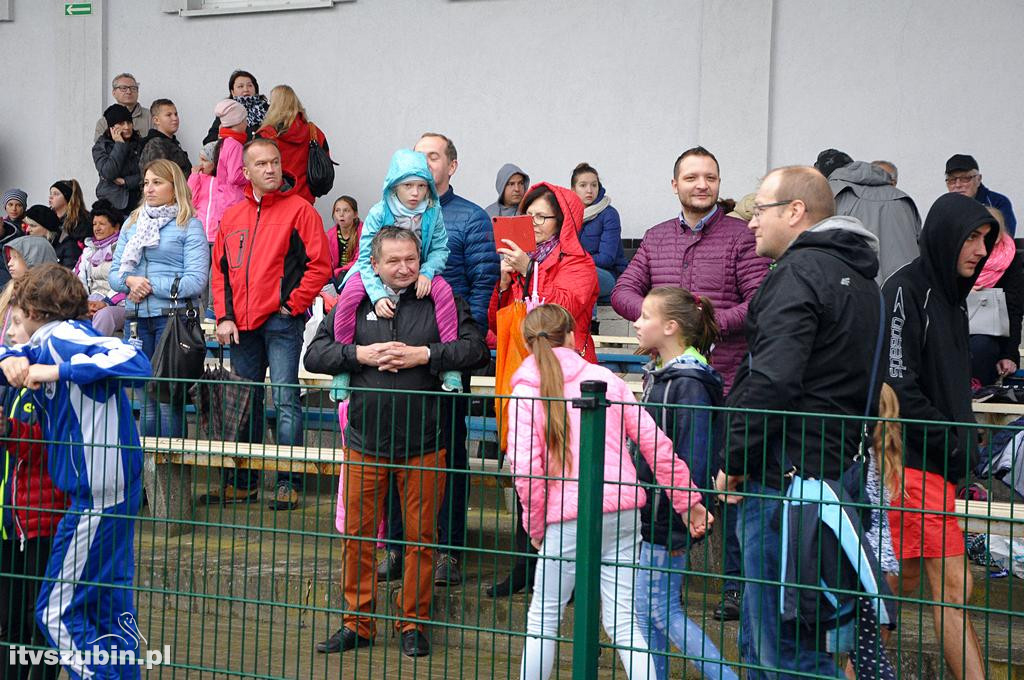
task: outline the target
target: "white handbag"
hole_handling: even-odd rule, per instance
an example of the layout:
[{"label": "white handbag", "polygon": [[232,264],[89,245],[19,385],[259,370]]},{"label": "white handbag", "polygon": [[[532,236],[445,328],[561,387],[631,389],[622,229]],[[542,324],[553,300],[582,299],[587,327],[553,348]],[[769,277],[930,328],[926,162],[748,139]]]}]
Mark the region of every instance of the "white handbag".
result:
[{"label": "white handbag", "polygon": [[969,292],[967,303],[970,334],[1003,337],[1009,336],[1010,325],[1005,293],[1002,288],[988,288]]}]

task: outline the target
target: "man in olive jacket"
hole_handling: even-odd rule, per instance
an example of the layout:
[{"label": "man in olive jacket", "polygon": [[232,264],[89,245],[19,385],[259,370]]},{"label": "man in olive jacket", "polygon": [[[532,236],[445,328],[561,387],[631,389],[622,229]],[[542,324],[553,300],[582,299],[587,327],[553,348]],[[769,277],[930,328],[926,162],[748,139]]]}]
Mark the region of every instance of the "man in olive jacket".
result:
[{"label": "man in olive jacket", "polygon": [[[368,297],[357,307],[354,343],[344,345],[335,341],[334,311],[323,321],[306,353],[305,366],[309,371],[333,374],[350,373],[353,390],[349,406],[344,475],[345,506],[344,595],[347,609],[342,628],[316,648],[326,654],[372,645],[376,630],[372,614],[377,585],[373,543],[392,471],[387,465],[398,464],[403,467],[394,470],[401,499],[406,541],[402,587],[398,602],[402,652],[410,657],[429,655],[429,643],[422,630],[429,617],[433,580],[433,558],[430,544],[436,543],[435,520],[445,487],[446,452],[440,437],[442,406],[439,396],[409,392],[440,392],[442,371],[474,369],[486,364],[490,355],[466,303],[457,297],[458,339],[441,343],[432,298],[415,295],[420,262],[418,239],[411,230],[385,226],[371,243],[371,263],[396,305],[393,318],[378,317]],[[364,392],[359,387],[402,391]]]}]

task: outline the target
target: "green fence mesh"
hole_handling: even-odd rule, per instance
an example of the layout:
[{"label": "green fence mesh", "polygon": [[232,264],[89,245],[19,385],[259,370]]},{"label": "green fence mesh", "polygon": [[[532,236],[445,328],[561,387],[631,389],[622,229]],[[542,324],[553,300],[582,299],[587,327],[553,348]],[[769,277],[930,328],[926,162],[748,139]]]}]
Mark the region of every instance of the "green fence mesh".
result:
[{"label": "green fence mesh", "polygon": [[[491,395],[354,391],[344,443],[337,408],[323,385],[256,386],[227,379],[152,386],[125,383],[123,401],[77,388],[63,417],[76,425],[67,441],[46,440],[39,431],[46,391],[7,394],[4,437],[3,539],[0,543],[0,623],[5,678],[56,677],[61,666],[98,677],[269,678],[569,678],[880,677],[888,664],[898,678],[971,677],[970,652],[977,643],[986,678],[1024,678],[1022,585],[1024,581],[1024,469],[1017,425],[980,424],[970,459],[996,461],[995,469],[946,470],[948,477],[970,481],[968,500],[950,497],[945,510],[925,515],[886,490],[880,498],[827,493],[817,480],[864,479],[857,463],[875,459],[883,488],[921,483],[911,470],[895,469],[885,447],[907,445],[908,432],[922,431],[929,460],[957,461],[948,424],[884,420],[881,450],[830,447],[825,441],[859,442],[865,424],[858,418],[608,402],[600,382],[571,402],[512,400],[507,455],[498,446],[499,419]],[[915,529],[939,537],[946,561],[903,561],[901,574],[885,573],[884,540],[843,563],[858,524],[885,516],[899,520],[904,538]],[[714,473],[740,455],[754,472],[729,506],[712,489]],[[715,520],[704,538],[690,539],[687,521],[671,508],[695,491]],[[543,449],[553,408],[570,413],[562,434],[579,458],[560,465]],[[715,618],[724,589],[740,589],[753,634],[740,639],[740,622]],[[726,574],[728,526],[748,556],[761,555],[753,571]],[[674,451],[684,451],[694,473],[687,488],[666,484],[665,455],[678,467]],[[318,652],[344,626],[371,643],[343,653]],[[798,469],[804,502],[780,503],[793,478],[772,486],[771,475]],[[291,389],[301,391],[301,426],[281,404]],[[776,673],[795,647],[812,659],[798,668]],[[850,640],[873,645],[847,670]],[[413,657],[409,639],[421,630],[430,653]],[[864,582],[875,577],[883,593],[866,595]],[[893,613],[891,629],[876,620],[885,610]],[[826,469],[825,458],[844,461],[839,471]],[[771,443],[785,440],[785,462]],[[950,533],[948,519],[968,531]],[[641,518],[645,501],[653,522]]]}]

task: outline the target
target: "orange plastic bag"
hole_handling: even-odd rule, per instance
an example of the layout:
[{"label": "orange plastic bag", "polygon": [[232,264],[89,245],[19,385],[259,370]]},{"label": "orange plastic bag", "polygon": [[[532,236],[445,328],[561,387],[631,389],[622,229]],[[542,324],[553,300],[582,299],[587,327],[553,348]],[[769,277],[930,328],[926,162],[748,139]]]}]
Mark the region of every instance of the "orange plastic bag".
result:
[{"label": "orange plastic bag", "polygon": [[[498,310],[496,315],[497,327],[495,395],[509,395],[511,391],[511,378],[528,353],[522,333],[522,324],[527,312],[527,302],[518,300]],[[507,450],[508,420],[508,399],[497,397],[495,405],[495,410],[498,420],[498,437],[499,445],[502,450]]]}]

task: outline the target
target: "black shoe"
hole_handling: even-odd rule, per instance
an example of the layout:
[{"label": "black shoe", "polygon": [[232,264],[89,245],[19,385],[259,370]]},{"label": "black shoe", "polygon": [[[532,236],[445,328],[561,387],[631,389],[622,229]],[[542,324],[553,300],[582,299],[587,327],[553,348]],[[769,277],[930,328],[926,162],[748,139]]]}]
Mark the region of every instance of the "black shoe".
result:
[{"label": "black shoe", "polygon": [[386,554],[377,567],[377,576],[380,581],[385,581],[400,580],[403,575],[403,562],[402,553],[398,550],[388,549]]},{"label": "black shoe", "polygon": [[403,654],[409,657],[422,657],[430,654],[430,646],[429,642],[422,632],[416,629],[412,629],[401,633],[401,650]]},{"label": "black shoe", "polygon": [[728,590],[723,593],[722,601],[712,614],[713,618],[719,621],[737,621],[740,617],[740,608],[741,596],[739,592],[734,590]]},{"label": "black shoe", "polygon": [[435,559],[433,576],[435,586],[459,586],[462,582],[461,572],[456,558],[449,553],[439,552]]},{"label": "black shoe", "polygon": [[328,639],[316,644],[316,651],[319,653],[335,653],[348,651],[356,648],[372,646],[373,640],[369,638],[365,638],[358,635],[349,628],[342,627]]},{"label": "black shoe", "polygon": [[516,563],[513,567],[508,577],[503,581],[492,586],[486,587],[486,594],[491,598],[508,597],[521,591],[525,588],[532,586],[533,578],[533,572],[529,567],[528,563],[524,560]]}]

